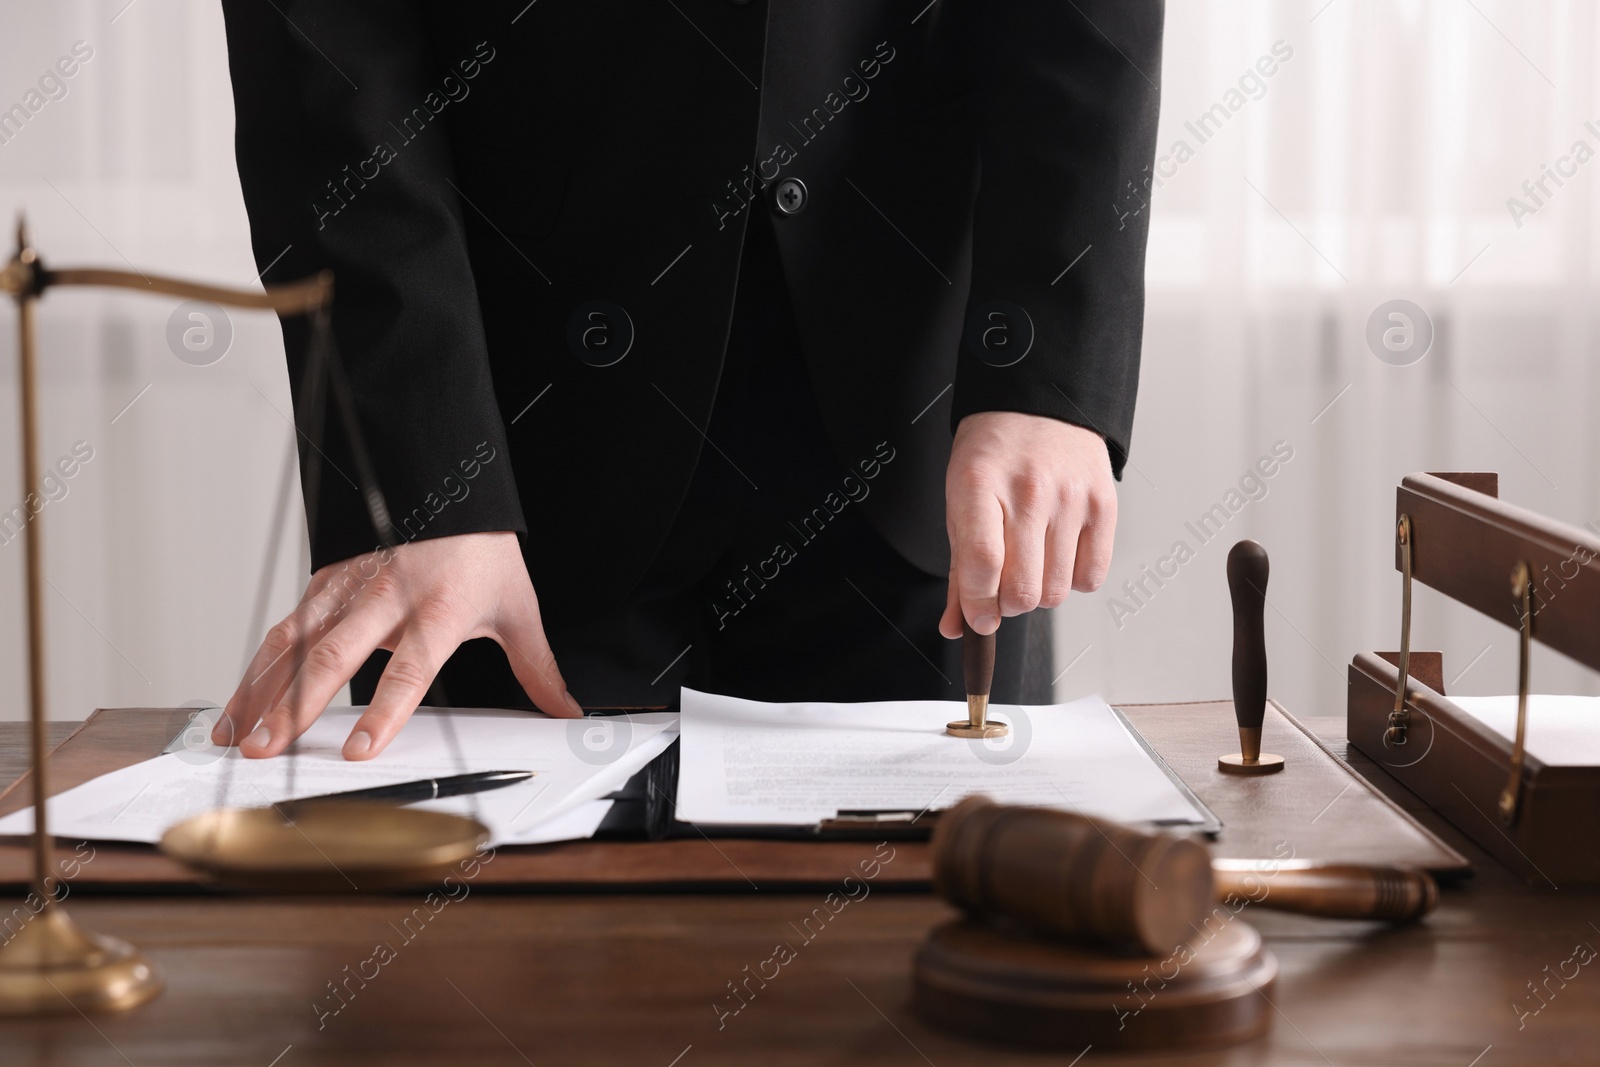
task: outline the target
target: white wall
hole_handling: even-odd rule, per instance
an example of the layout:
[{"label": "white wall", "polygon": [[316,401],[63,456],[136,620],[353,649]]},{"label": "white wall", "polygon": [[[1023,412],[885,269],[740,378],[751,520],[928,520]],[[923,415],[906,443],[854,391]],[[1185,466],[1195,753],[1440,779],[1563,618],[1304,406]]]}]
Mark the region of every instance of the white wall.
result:
[{"label": "white wall", "polygon": [[[288,388],[277,324],[269,313],[235,312],[233,348],[212,367],[189,366],[172,356],[165,339],[167,318],[179,302],[172,298],[59,289],[40,302],[42,460],[51,463],[82,439],[95,456],[68,484],[68,495],[44,507],[49,708],[53,717],[79,719],[98,706],[163,705],[227,699],[242,665],[282,459],[291,441]],[[0,151],[0,208],[8,257],[13,213],[25,210],[37,245],[49,262],[132,268],[248,286],[256,277],[232,153],[232,111],[221,16],[215,4],[148,0],[0,4],[0,108],[16,103],[79,40],[93,49],[61,99],[49,101]],[[0,544],[0,719],[25,715],[22,541]],[[0,508],[20,501],[14,312],[0,314]],[[300,534],[286,539],[272,601],[274,614],[285,613],[296,597]]]},{"label": "white wall", "polygon": [[[1146,347],[1138,420],[1110,583],[1057,612],[1062,696],[1098,689],[1116,700],[1217,698],[1228,695],[1229,609],[1222,562],[1233,539],[1255,536],[1273,555],[1267,624],[1274,695],[1302,714],[1343,714],[1345,665],[1357,650],[1396,646],[1400,592],[1390,548],[1394,485],[1410,470],[1499,470],[1503,497],[1573,522],[1600,522],[1600,434],[1592,414],[1600,398],[1592,317],[1600,163],[1587,164],[1519,227],[1505,201],[1580,138],[1600,150],[1600,105],[1592,62],[1600,26],[1592,4],[1555,2],[1169,0],[1160,153],[1184,139],[1195,152],[1153,189]],[[87,440],[96,456],[45,511],[51,714],[78,719],[95,707],[225,699],[255,637],[250,620],[290,426],[278,326],[269,314],[235,313],[233,349],[215,366],[191,367],[169,353],[164,334],[175,299],[56,291],[41,306],[44,459]],[[0,109],[12,105],[80,39],[95,55],[0,153],[0,216],[26,209],[38,245],[51,262],[106,264],[250,285],[255,276],[232,156],[232,118],[221,17],[214,4],[171,0],[0,1]],[[1109,607],[1123,584],[1167,554],[1193,521],[1280,439],[1295,450],[1269,487],[1119,628]],[[1453,688],[1461,692],[1507,691],[1514,682],[1512,633],[1422,590],[1417,594],[1417,647],[1444,649],[1448,680],[1483,653]],[[1432,352],[1411,367],[1380,363],[1362,338],[1369,313],[1390,298],[1412,299],[1431,315],[1437,334]],[[0,719],[23,715],[21,542],[0,545]],[[0,311],[0,509],[18,500],[14,315]],[[1281,39],[1294,53],[1203,145],[1186,128]],[[294,530],[281,552],[268,615],[275,618],[293,604],[302,568],[297,488]],[[1537,688],[1600,693],[1596,676],[1546,652],[1535,659]]]}]

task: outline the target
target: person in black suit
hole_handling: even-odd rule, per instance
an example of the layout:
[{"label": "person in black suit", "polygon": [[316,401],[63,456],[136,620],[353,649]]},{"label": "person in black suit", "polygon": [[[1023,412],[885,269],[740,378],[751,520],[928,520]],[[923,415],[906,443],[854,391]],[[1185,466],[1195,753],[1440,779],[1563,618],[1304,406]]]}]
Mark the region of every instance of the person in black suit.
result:
[{"label": "person in black suit", "polygon": [[[215,733],[255,757],[280,753],[347,683],[367,710],[343,750],[353,760],[378,754],[423,698],[580,714],[585,706],[666,706],[682,684],[764,699],[961,698],[960,623],[1001,635],[996,700],[1047,693],[1026,659],[1049,639],[1036,608],[1101,585],[1110,563],[1118,478],[1127,457],[1139,367],[1149,168],[1153,159],[1163,9],[1160,0],[678,0],[443,3],[432,0],[225,0],[239,170],[257,259],[269,283],[331,269],[337,282],[331,326],[397,547],[378,546],[340,407],[327,403],[320,447],[303,458],[320,464],[310,583],[300,607],[269,632]],[[309,329],[293,318],[282,323],[300,418]]]}]

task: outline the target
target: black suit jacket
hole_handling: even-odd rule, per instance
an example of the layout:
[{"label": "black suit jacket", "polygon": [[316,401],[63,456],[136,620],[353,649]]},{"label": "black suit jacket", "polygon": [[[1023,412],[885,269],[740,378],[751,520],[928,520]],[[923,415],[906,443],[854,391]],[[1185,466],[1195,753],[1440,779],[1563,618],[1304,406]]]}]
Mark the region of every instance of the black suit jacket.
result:
[{"label": "black suit jacket", "polygon": [[[804,208],[774,220],[806,360],[838,461],[852,467],[887,443],[896,457],[863,506],[881,533],[910,561],[936,575],[949,567],[942,493],[953,425],[972,411],[1013,410],[1061,418],[1102,432],[1118,475],[1127,455],[1139,366],[1148,183],[1157,115],[1161,0],[671,0],[444,3],[431,0],[225,0],[239,166],[257,260],[271,283],[331,267],[336,277],[334,325],[380,485],[402,538],[515,529],[545,609],[578,620],[609,608],[637,582],[673,518],[699,456],[721,369],[746,222],[791,177],[804,184]],[[343,428],[330,412],[313,565],[320,566],[374,547]],[[292,382],[299,383],[306,331],[285,321]]]}]

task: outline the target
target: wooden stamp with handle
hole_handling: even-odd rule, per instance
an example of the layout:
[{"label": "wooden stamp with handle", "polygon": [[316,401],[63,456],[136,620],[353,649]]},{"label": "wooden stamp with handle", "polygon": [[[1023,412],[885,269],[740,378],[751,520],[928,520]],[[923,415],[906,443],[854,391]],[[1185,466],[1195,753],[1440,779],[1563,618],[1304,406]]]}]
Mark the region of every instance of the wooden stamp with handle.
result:
[{"label": "wooden stamp with handle", "polygon": [[971,740],[1002,737],[1010,732],[1007,723],[987,719],[988,703],[992,685],[996,651],[996,634],[980,635],[963,618],[963,671],[969,716],[968,720],[958,720],[947,723],[946,734]]},{"label": "wooden stamp with handle", "polygon": [[1267,690],[1267,667],[1264,634],[1265,593],[1269,574],[1269,561],[1265,549],[1254,540],[1242,540],[1228,553],[1227,568],[1234,620],[1232,666],[1233,699],[1241,746],[1240,752],[1218,757],[1218,767],[1222,772],[1239,775],[1263,775],[1283,770],[1284,760],[1278,755],[1260,752]]}]

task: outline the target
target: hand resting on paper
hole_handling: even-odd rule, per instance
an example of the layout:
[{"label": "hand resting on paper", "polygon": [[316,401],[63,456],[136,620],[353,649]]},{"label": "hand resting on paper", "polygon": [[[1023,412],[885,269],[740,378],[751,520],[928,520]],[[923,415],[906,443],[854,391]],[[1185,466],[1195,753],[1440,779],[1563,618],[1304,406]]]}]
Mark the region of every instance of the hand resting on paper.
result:
[{"label": "hand resting on paper", "polygon": [[514,532],[462,534],[408,543],[323,567],[313,575],[297,609],[270,630],[211,734],[215,744],[240,744],[245,757],[260,758],[279,754],[318,717],[376,648],[393,652],[366,713],[357,721],[342,750],[347,760],[371,759],[385,748],[423,700],[438,670],[463,641],[489,636],[504,648],[515,676],[538,708],[556,717],[579,717],[583,711],[567,690],[545,636],[536,596]]},{"label": "hand resting on paper", "polygon": [[964,417],[957,428],[946,478],[947,523],[952,558],[947,608],[939,624],[945,638],[961,637],[963,615],[978,634],[996,631],[1001,618],[1060,605],[1072,590],[1091,592],[1101,587],[1109,570],[1117,515],[1117,498],[1106,444],[1100,433],[1053,418],[1017,412],[978,412]]}]

